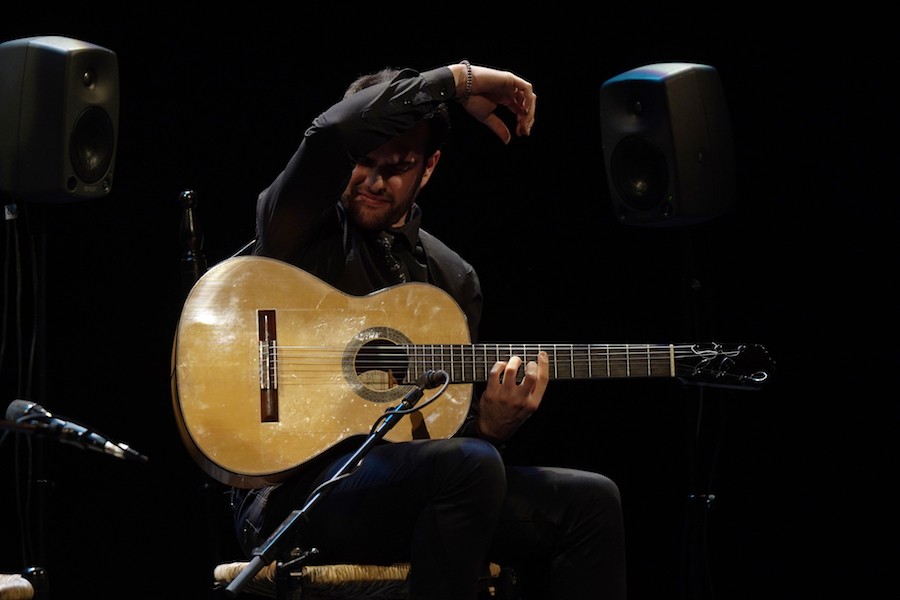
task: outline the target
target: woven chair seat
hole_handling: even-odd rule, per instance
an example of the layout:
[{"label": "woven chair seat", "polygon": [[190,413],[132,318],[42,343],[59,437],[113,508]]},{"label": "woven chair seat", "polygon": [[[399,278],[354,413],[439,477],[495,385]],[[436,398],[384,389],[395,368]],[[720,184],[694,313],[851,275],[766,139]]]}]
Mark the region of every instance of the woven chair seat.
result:
[{"label": "woven chair seat", "polygon": [[[301,567],[299,571],[291,574],[293,594],[291,598],[307,600],[402,600],[408,596],[407,578],[409,571],[408,562],[387,566],[347,564],[325,565],[309,565]],[[277,598],[277,563],[273,561],[258,572],[253,579],[246,582],[242,590],[247,593],[267,598]],[[249,563],[244,561],[219,564],[214,570],[216,587],[225,587],[238,576]],[[498,564],[490,564],[490,578],[499,578],[501,570]]]},{"label": "woven chair seat", "polygon": [[33,598],[35,593],[34,588],[31,582],[23,576],[18,574],[0,574],[0,600],[29,600]]}]

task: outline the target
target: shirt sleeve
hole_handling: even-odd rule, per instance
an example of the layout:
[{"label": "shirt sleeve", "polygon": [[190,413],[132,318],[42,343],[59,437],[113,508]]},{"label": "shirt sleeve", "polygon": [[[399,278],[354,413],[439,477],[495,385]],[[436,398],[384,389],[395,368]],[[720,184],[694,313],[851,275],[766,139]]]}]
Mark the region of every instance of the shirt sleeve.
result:
[{"label": "shirt sleeve", "polygon": [[317,117],[306,131],[298,148],[284,169],[258,197],[256,218],[257,238],[255,253],[269,256],[290,262],[312,236],[324,216],[330,213],[341,195],[355,163],[360,159],[386,142],[409,129],[455,96],[455,82],[450,68],[442,67],[421,73],[408,69],[402,70],[391,82],[366,88],[333,105]]}]

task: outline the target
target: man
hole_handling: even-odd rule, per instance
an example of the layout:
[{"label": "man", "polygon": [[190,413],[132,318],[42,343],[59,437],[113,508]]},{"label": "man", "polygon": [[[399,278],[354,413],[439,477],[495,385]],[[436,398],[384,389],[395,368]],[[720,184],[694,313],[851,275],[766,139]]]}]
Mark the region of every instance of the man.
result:
[{"label": "man", "polygon": [[[625,597],[624,533],[618,487],[604,475],[567,469],[505,465],[499,449],[539,406],[549,380],[549,358],[544,352],[524,366],[519,356],[495,363],[461,430],[453,438],[380,444],[371,449],[358,469],[327,492],[299,527],[291,528],[288,546],[319,549],[318,561],[375,564],[410,561],[409,593],[413,599],[475,599],[478,579],[489,560],[518,568],[524,597],[620,600]],[[514,135],[497,111],[507,110],[515,119],[515,135],[529,135],[535,120],[536,97],[531,83],[509,72],[463,63],[422,72],[386,69],[357,79],[341,100],[316,118],[286,168],[258,198],[256,253],[295,264],[349,294],[362,295],[406,281],[428,282],[447,291],[465,312],[473,341],[477,338],[482,299],[477,273],[462,257],[420,227],[422,212],[415,199],[435,171],[449,127],[448,101],[454,100],[508,144]],[[332,453],[310,462],[297,478],[257,490],[234,492],[237,533],[248,554],[271,535],[292,511],[304,507],[311,491],[334,474],[353,451],[342,447],[340,457]]]}]

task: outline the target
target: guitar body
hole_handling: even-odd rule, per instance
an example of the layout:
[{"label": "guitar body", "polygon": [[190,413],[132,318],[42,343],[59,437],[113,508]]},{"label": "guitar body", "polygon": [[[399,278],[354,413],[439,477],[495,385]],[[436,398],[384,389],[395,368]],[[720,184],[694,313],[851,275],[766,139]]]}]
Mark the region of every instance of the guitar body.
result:
[{"label": "guitar body", "polygon": [[[386,409],[393,408],[413,386],[402,380],[402,360],[394,367],[364,368],[356,358],[371,344],[386,340],[394,344],[469,343],[466,318],[452,298],[437,287],[411,282],[361,297],[346,295],[304,271],[275,259],[248,256],[228,259],[206,271],[187,297],[174,339],[171,374],[174,408],[180,434],[192,456],[208,474],[227,484],[242,487],[257,487],[282,481],[311,459],[339,443],[356,435],[366,435]],[[449,385],[438,401],[403,419],[387,432],[384,439],[395,442],[421,438],[448,438],[462,426],[472,399],[472,383]]]}]

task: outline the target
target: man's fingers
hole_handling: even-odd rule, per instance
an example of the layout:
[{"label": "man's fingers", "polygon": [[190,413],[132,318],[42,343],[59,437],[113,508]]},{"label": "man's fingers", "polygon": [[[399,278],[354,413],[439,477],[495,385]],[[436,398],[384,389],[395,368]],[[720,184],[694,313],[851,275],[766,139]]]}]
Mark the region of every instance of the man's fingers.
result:
[{"label": "man's fingers", "polygon": [[495,114],[491,113],[484,118],[482,122],[485,125],[499,137],[504,144],[508,144],[511,140],[511,134],[508,128],[501,118],[500,118]]}]

